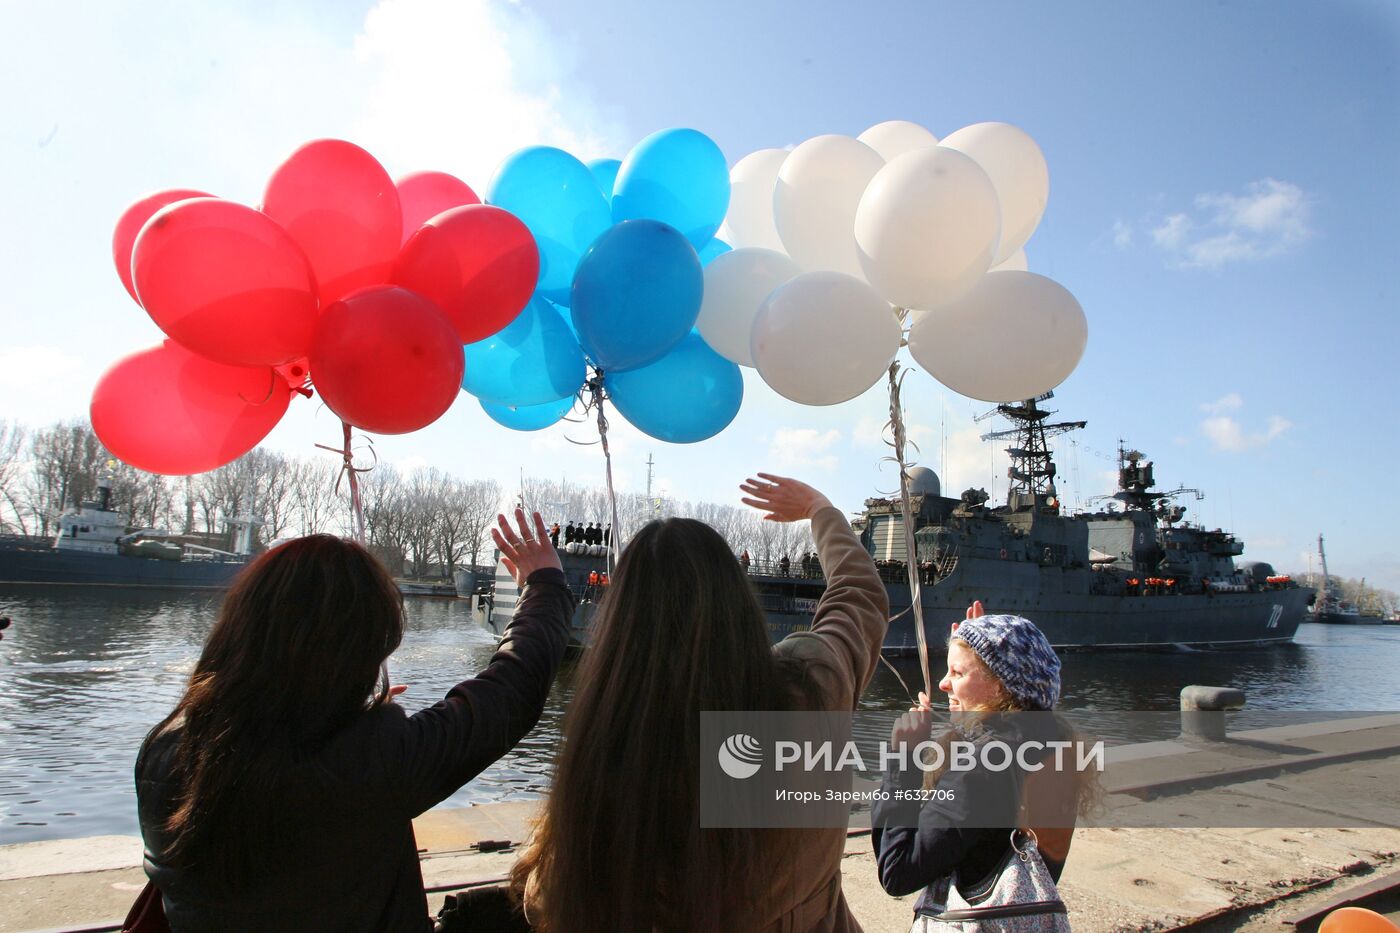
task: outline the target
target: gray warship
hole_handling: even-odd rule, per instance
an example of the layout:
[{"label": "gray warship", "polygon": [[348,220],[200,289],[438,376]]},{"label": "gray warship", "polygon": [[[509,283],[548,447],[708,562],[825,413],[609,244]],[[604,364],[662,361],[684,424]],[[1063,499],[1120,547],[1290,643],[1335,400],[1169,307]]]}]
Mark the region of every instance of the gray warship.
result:
[{"label": "gray warship", "polygon": [[[929,644],[938,645],[975,599],[992,612],[1018,613],[1035,621],[1058,649],[1134,649],[1251,647],[1291,641],[1315,593],[1262,562],[1236,562],[1244,546],[1233,534],[1185,521],[1186,508],[1174,500],[1195,490],[1156,491],[1152,464],[1136,451],[1119,449],[1118,492],[1103,499],[1101,510],[1071,515],[1064,511],[1055,486],[1057,471],[1046,438],[1084,427],[1084,422],[1048,422],[1051,413],[1039,406],[1049,395],[995,409],[1013,428],[984,435],[983,441],[1011,440],[1007,502],[993,507],[985,491],[971,488],[955,498],[943,496],[938,475],[924,467],[910,470],[915,547],[922,592],[922,612]],[[873,497],[853,524],[880,569],[889,591],[892,620],[884,645],[885,654],[900,655],[917,652],[900,501]],[[749,577],[767,617],[772,640],[807,629],[825,584],[819,565],[809,559],[780,566],[759,561],[749,565]],[[606,566],[601,548],[561,553],[566,576],[581,600],[573,622],[573,643],[585,646],[589,621],[600,590],[586,581]],[[499,634],[510,620],[517,595],[512,579],[498,566],[493,597],[481,620]]]}]

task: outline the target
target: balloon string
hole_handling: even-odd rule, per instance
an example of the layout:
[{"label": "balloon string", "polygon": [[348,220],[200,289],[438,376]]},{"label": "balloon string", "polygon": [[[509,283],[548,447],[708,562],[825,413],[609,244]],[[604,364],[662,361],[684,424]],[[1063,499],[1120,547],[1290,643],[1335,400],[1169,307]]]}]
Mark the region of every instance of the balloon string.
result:
[{"label": "balloon string", "polygon": [[906,432],[902,414],[900,365],[896,359],[889,368],[890,425],[893,436],[894,459],[899,469],[901,512],[906,550],[906,563],[910,584],[915,637],[927,696],[933,696],[929,656],[923,614],[920,571],[916,547],[908,467],[906,460]]},{"label": "balloon string", "polygon": [[343,438],[343,447],[337,448],[320,444],[314,445],[318,448],[338,454],[342,457],[341,470],[337,476],[335,488],[338,495],[342,481],[347,479],[352,511],[352,530],[355,541],[363,546],[366,542],[365,522],[358,478],[358,473],[367,472],[374,467],[354,467],[353,460],[351,426],[342,420]]},{"label": "balloon string", "polygon": [[622,532],[617,505],[608,437],[608,423],[604,408],[605,393],[603,383],[603,373],[595,370],[595,376],[588,381],[587,386],[590,392],[589,406],[595,409],[600,442],[605,460],[606,490],[611,518],[612,529],[607,547],[607,571],[610,578],[614,575]]}]

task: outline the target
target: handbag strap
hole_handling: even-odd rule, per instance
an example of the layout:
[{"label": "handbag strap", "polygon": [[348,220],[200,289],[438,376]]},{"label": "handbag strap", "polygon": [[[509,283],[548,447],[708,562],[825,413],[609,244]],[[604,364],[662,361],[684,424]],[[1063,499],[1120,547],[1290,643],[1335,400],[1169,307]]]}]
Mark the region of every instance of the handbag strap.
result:
[{"label": "handbag strap", "polygon": [[944,911],[936,914],[926,913],[921,915],[931,916],[940,921],[972,921],[1052,914],[1067,914],[1067,909],[1062,900],[1056,899],[987,907],[977,907]]}]

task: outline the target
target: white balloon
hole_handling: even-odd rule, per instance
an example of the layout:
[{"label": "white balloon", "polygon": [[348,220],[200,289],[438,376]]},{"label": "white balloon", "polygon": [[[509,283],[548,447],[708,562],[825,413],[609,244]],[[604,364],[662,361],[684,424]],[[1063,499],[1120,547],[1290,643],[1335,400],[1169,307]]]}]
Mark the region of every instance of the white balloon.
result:
[{"label": "white balloon", "polygon": [[780,167],[789,154],[785,149],[762,149],[749,154],[734,165],[730,171],[731,195],[724,226],[728,235],[721,238],[735,248],[748,247],[782,250],[783,246],[774,223],[774,192]]},{"label": "white balloon", "polygon": [[705,342],[719,354],[741,365],[751,367],[755,365],[751,349],[751,336],[754,322],[764,302],[772,292],[800,274],[801,270],[788,256],[775,250],[752,248],[741,248],[719,255],[704,270],[704,294],[696,325]]},{"label": "white balloon", "polygon": [[854,228],[859,257],[867,280],[885,300],[899,307],[925,309],[945,304],[968,292],[991,265],[998,241],[1000,213],[993,184],[974,160],[954,150],[934,146],[905,154],[889,162],[872,180],[860,202]]},{"label": "white balloon", "polygon": [[998,265],[994,266],[990,271],[1028,271],[1028,261],[1023,247]]},{"label": "white balloon", "polygon": [[887,162],[898,156],[917,149],[935,146],[939,141],[936,136],[920,125],[908,121],[894,120],[874,125],[859,135],[858,140],[873,148]]},{"label": "white balloon", "polygon": [[887,370],[899,349],[902,330],[891,309],[864,281],[841,273],[821,271],[801,274],[769,295],[754,322],[750,346],[757,370],[766,383],[784,397],[807,405],[831,405],[853,399],[875,384]]},{"label": "white balloon", "polygon": [[913,358],[945,386],[963,395],[986,402],[1011,402],[1034,398],[1054,388],[1072,373],[1083,354],[1087,340],[1087,324],[1083,310],[1072,294],[1053,280],[1027,271],[989,272],[970,294],[949,306],[917,313],[907,341]]},{"label": "white balloon", "polygon": [[866,186],[885,163],[873,149],[848,136],[825,135],[807,140],[794,149],[782,164],[774,196],[774,215],[776,227],[786,252],[806,271],[838,271],[860,278],[863,274],[856,252],[853,227],[856,210]]},{"label": "white balloon", "polygon": [[1003,236],[993,263],[1001,263],[1027,242],[1039,223],[1047,205],[1049,190],[1048,168],[1042,152],[1031,136],[1015,126],[1004,123],[988,122],[971,125],[952,133],[939,144],[943,147],[958,150],[976,160],[991,178],[1001,204]]}]

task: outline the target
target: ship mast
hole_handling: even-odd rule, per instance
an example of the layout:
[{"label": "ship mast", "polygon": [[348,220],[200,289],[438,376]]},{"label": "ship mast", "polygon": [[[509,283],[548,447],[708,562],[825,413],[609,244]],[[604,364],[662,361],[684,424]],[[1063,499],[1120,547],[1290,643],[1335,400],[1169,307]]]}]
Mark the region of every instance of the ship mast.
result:
[{"label": "ship mast", "polygon": [[1012,438],[1015,445],[1005,449],[1011,459],[1007,505],[1013,509],[1026,505],[1045,506],[1058,509],[1057,493],[1054,481],[1056,470],[1047,438],[1086,427],[1085,421],[1046,423],[1046,418],[1055,413],[1038,407],[1037,403],[1053,397],[1052,391],[1041,396],[1018,403],[1004,403],[982,417],[999,414],[1013,423],[1013,429],[983,434],[980,439],[987,441]]},{"label": "ship mast", "polygon": [[1321,532],[1318,537],[1318,548],[1319,556],[1322,572],[1322,583],[1319,602],[1324,605],[1330,604],[1329,574],[1326,561],[1323,537]]}]

